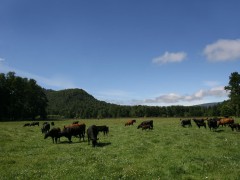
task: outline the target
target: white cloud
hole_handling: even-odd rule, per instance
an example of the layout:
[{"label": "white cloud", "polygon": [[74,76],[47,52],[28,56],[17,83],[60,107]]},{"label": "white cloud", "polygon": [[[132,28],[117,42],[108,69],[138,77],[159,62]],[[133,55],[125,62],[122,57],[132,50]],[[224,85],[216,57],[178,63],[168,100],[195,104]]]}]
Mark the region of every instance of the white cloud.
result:
[{"label": "white cloud", "polygon": [[180,95],[175,93],[165,94],[167,95],[162,95],[152,99],[147,99],[143,101],[144,104],[161,103],[171,104],[175,103],[184,102],[189,102],[202,100],[207,97],[227,97],[227,92],[225,91],[223,86],[218,86],[220,87],[216,87],[206,90],[204,90],[202,89],[190,95]]},{"label": "white cloud", "polygon": [[173,63],[178,62],[182,62],[187,56],[188,55],[184,52],[179,52],[173,53],[165,52],[164,55],[157,57],[152,60],[153,63],[158,64]]},{"label": "white cloud", "polygon": [[215,61],[213,62],[222,61],[226,61],[240,59],[240,39],[233,40],[221,39],[223,40],[218,40],[218,41],[212,44],[207,45],[204,50],[204,54],[210,62],[211,61]]}]

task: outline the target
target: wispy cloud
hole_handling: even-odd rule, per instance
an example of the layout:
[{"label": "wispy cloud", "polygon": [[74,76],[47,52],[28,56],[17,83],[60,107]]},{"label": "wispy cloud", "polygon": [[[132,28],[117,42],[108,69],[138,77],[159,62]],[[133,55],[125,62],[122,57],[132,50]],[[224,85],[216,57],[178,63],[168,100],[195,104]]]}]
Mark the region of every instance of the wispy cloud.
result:
[{"label": "wispy cloud", "polygon": [[239,59],[240,61],[240,39],[233,40],[221,39],[223,40],[218,40],[218,41],[212,44],[207,45],[204,50],[204,54],[210,62],[211,61],[215,62],[220,61],[226,61]]},{"label": "wispy cloud", "polygon": [[5,61],[5,59],[0,57],[0,63]]},{"label": "wispy cloud", "polygon": [[76,87],[75,84],[64,75],[59,75],[61,74],[55,75],[54,75],[51,77],[44,77],[34,74],[29,73],[12,67],[8,66],[3,58],[1,58],[0,61],[0,72],[3,73],[7,73],[10,71],[15,72],[17,76],[19,76],[26,77],[31,79],[35,79],[39,85],[45,88],[61,89],[74,88]]},{"label": "wispy cloud", "polygon": [[162,95],[152,99],[147,99],[142,102],[145,104],[162,103],[170,104],[182,102],[189,102],[202,100],[207,97],[227,97],[227,92],[225,91],[223,86],[218,86],[220,87],[216,87],[206,90],[204,90],[202,89],[190,95],[182,95],[174,93],[170,93],[165,95]]},{"label": "wispy cloud", "polygon": [[186,60],[187,54],[184,52],[177,52],[175,53],[165,52],[163,55],[155,58],[153,58],[152,62],[156,64],[160,64],[171,63],[182,62],[185,58]]}]

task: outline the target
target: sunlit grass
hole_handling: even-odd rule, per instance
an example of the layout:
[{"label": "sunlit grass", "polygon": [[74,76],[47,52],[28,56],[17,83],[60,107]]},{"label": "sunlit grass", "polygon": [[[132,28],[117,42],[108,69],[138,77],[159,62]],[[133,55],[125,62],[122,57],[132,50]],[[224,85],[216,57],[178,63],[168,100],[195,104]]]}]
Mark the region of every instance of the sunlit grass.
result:
[{"label": "sunlit grass", "polygon": [[[168,118],[162,119],[158,118],[154,118],[154,130],[145,130],[137,129],[137,125],[144,119],[137,119],[137,123],[132,126],[123,126],[127,119],[84,120],[79,121],[86,123],[87,127],[93,124],[100,125],[107,125],[110,129],[109,136],[104,136],[101,132],[99,136],[99,147],[94,148],[86,142],[79,142],[79,138],[73,138],[73,143],[70,144],[65,137],[61,137],[61,144],[53,144],[51,139],[44,139],[39,126],[31,127],[22,127],[25,122],[4,122],[0,123],[0,179],[147,179],[238,179],[240,166],[240,141],[239,143],[240,132],[234,132],[228,127],[220,127],[219,131],[215,132],[202,128],[198,129],[194,123],[192,128],[184,128],[180,126],[179,119]],[[73,122],[71,120],[55,121],[55,127],[62,127]]]}]

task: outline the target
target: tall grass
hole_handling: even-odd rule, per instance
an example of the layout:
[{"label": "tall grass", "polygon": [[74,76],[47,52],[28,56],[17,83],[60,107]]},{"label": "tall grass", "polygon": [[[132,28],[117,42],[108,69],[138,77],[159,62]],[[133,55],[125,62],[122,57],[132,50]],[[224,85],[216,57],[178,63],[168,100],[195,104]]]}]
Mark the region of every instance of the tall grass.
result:
[{"label": "tall grass", "polygon": [[[104,136],[101,132],[99,135],[99,146],[94,148],[85,141],[83,142],[76,138],[72,139],[73,143],[69,143],[65,137],[61,137],[61,143],[57,144],[53,144],[51,139],[44,139],[39,127],[23,127],[24,122],[0,122],[0,179],[106,179],[169,179],[239,179],[240,161],[240,132],[234,132],[228,127],[220,127],[217,132],[213,132],[208,129],[198,128],[194,123],[192,128],[184,128],[180,126],[179,119],[166,119],[154,118],[154,130],[146,130],[137,129],[137,125],[144,119],[137,119],[137,123],[132,126],[123,126],[127,119],[86,120],[79,120],[85,123],[87,127],[93,124],[100,125],[107,125],[110,129],[109,136]],[[62,127],[72,122],[72,120],[67,120],[63,121],[55,121],[55,127]]]}]

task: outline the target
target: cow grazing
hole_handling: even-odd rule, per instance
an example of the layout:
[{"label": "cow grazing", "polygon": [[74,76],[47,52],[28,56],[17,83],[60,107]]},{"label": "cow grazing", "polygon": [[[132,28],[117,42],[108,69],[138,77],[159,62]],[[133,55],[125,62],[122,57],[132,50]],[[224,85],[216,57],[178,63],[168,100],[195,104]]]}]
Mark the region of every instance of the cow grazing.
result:
[{"label": "cow grazing", "polygon": [[46,123],[43,123],[43,127],[41,128],[42,132],[43,133],[47,133],[50,129],[50,124],[48,122],[44,122]]},{"label": "cow grazing", "polygon": [[129,126],[134,124],[135,122],[136,124],[136,120],[130,120],[126,122],[125,125],[125,126]]},{"label": "cow grazing", "polygon": [[90,126],[87,130],[88,142],[89,145],[91,140],[92,141],[92,145],[94,148],[97,144],[97,139],[98,141],[97,137],[98,133],[98,129],[96,125],[94,125]]},{"label": "cow grazing", "polygon": [[192,119],[188,119],[184,120],[180,119],[180,124],[181,122],[182,127],[189,126],[187,127],[192,127],[191,120]]},{"label": "cow grazing", "polygon": [[76,137],[78,136],[79,137],[79,141],[81,141],[81,137],[82,138],[84,142],[85,132],[86,126],[83,122],[83,124],[74,124],[66,126],[64,126],[64,127],[60,134],[62,135],[60,136],[66,136],[64,137],[68,138],[69,142],[73,142],[71,140],[72,136],[76,136]]},{"label": "cow grazing", "polygon": [[144,121],[139,125],[138,125],[137,129],[141,128],[146,125],[150,125],[151,129],[153,129],[153,120],[146,120],[148,121]]},{"label": "cow grazing", "polygon": [[33,122],[29,125],[32,126],[38,125],[39,127],[39,122]]},{"label": "cow grazing", "polygon": [[30,126],[31,126],[30,123],[25,123],[23,126],[23,127]]},{"label": "cow grazing", "polygon": [[142,130],[144,130],[149,129],[149,130],[153,128],[150,126],[152,125],[146,124],[142,126]]},{"label": "cow grazing", "polygon": [[53,141],[54,144],[54,139],[56,144],[57,144],[58,139],[60,143],[60,140],[61,132],[60,128],[52,128],[50,131],[45,134],[44,139],[49,138],[47,137],[51,137]]},{"label": "cow grazing", "polygon": [[104,135],[107,135],[109,132],[109,127],[105,125],[101,126],[97,126],[98,133],[99,132],[103,132]]},{"label": "cow grazing", "polygon": [[212,130],[212,128],[214,132],[218,127],[218,119],[214,118],[216,119],[209,119],[207,122],[209,129]]},{"label": "cow grazing", "polygon": [[206,122],[205,124],[204,119],[193,119],[193,120],[199,128],[202,126],[206,128]]},{"label": "cow grazing", "polygon": [[233,132],[235,128],[236,131],[239,131],[240,130],[240,126],[239,123],[232,123],[234,124],[229,124],[229,128],[230,126]]},{"label": "cow grazing", "polygon": [[221,118],[218,122],[218,126],[222,125],[223,127],[223,125],[226,126],[226,125],[233,124],[234,123],[234,119],[232,118]]}]

